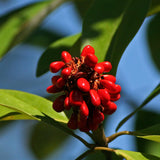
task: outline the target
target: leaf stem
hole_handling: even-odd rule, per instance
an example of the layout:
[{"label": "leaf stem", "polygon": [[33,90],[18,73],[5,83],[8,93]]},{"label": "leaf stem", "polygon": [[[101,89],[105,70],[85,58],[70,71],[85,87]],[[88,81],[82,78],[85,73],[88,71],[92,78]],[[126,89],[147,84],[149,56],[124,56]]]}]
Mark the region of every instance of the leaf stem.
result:
[{"label": "leaf stem", "polygon": [[118,137],[122,135],[133,135],[133,132],[129,131],[120,131],[122,132],[118,132],[106,138],[107,143],[109,143]]}]

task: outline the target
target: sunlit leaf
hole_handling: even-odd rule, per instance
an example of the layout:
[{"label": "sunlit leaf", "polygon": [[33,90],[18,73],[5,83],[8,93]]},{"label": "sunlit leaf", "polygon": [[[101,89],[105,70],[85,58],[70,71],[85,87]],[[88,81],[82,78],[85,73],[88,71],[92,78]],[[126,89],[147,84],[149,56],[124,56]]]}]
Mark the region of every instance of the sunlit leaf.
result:
[{"label": "sunlit leaf", "polygon": [[103,61],[106,58],[112,62],[113,66],[112,73],[115,74],[116,72],[117,67],[121,57],[125,49],[133,38],[137,32],[146,16],[147,12],[149,8],[150,0],[141,0],[143,1],[135,0],[124,0],[123,3],[121,1],[115,0],[109,1],[111,0],[96,0],[90,8],[85,17],[83,25],[82,34],[82,49],[85,45],[89,44],[93,46],[95,48],[96,54],[99,59],[99,61]]},{"label": "sunlit leaf", "polygon": [[151,2],[151,6],[147,15],[148,16],[150,16],[159,12],[160,12],[160,1],[158,0],[152,0]]},{"label": "sunlit leaf", "polygon": [[156,65],[157,68],[160,72],[160,47],[159,43],[160,39],[160,13],[158,14],[154,17],[151,20],[148,25],[148,38],[150,53],[155,65]]},{"label": "sunlit leaf", "polygon": [[61,60],[61,53],[64,49],[65,50],[69,51],[72,45],[77,41],[80,36],[80,34],[77,34],[75,35],[63,38],[57,41],[52,43],[49,47],[42,55],[40,58],[38,63],[36,75],[39,76],[40,76],[48,71],[49,71],[49,66],[51,62]]},{"label": "sunlit leaf", "polygon": [[52,102],[44,98],[31,94],[24,92],[19,91],[9,90],[0,89],[0,115],[1,120],[9,120],[9,119],[13,120],[15,115],[16,119],[17,119],[17,116],[21,116],[18,118],[23,119],[28,119],[42,120],[42,122],[45,118],[47,116],[58,122],[60,122],[67,123],[68,119],[67,118],[63,112],[59,113],[55,112],[52,108]]},{"label": "sunlit leaf", "polygon": [[139,107],[127,116],[122,120],[121,120],[116,129],[116,131],[129,119],[136,113],[140,110],[149,102],[155,97],[159,94],[160,94],[160,82],[157,86],[150,94],[143,102]]},{"label": "sunlit leaf", "polygon": [[157,157],[152,155],[139,152],[136,152],[124,150],[115,150],[115,153],[118,155],[123,157],[127,160],[160,160],[160,157]]},{"label": "sunlit leaf", "polygon": [[61,3],[59,4],[53,1],[49,0],[50,1],[39,2],[32,4],[29,5],[13,11],[8,14],[1,17],[0,18],[0,42],[1,46],[0,53],[0,58],[9,51],[12,47],[21,42],[41,23],[47,15],[60,5]]},{"label": "sunlit leaf", "polygon": [[33,152],[38,159],[43,159],[48,156],[55,151],[57,151],[65,141],[68,136],[63,132],[60,130],[56,128],[51,126],[44,123],[39,123],[34,126],[32,131],[31,133],[30,146]]}]

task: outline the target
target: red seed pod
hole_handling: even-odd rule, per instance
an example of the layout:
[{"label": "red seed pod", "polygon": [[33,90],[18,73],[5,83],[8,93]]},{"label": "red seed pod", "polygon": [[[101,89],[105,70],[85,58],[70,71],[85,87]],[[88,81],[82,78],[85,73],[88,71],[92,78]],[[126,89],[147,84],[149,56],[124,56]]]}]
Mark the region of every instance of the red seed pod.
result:
[{"label": "red seed pod", "polygon": [[77,129],[78,127],[78,118],[77,114],[73,113],[72,114],[69,121],[68,120],[67,126],[71,129]]},{"label": "red seed pod", "polygon": [[69,52],[65,51],[63,51],[61,55],[61,58],[64,63],[67,63],[71,61],[72,59],[72,58]]},{"label": "red seed pod", "polygon": [[57,80],[60,78],[59,74],[58,76],[53,76],[51,80],[52,82],[52,84],[56,84]]},{"label": "red seed pod", "polygon": [[88,81],[84,78],[79,78],[77,81],[77,85],[80,90],[84,92],[89,92],[90,88],[90,85]]},{"label": "red seed pod", "polygon": [[69,97],[69,101],[71,105],[76,106],[81,106],[83,102],[83,100],[82,93],[80,91],[76,90],[72,90],[70,93]]},{"label": "red seed pod", "polygon": [[55,73],[59,71],[63,66],[64,68],[65,63],[61,61],[54,61],[56,62],[52,62],[50,65],[50,71],[53,73]]},{"label": "red seed pod", "polygon": [[96,108],[93,112],[93,122],[96,121],[94,122],[101,123],[104,119],[104,114],[100,111],[97,109]]},{"label": "red seed pod", "polygon": [[109,95],[111,96],[111,101],[115,101],[119,100],[121,96],[120,97],[120,93],[116,93],[118,94],[113,94]]},{"label": "red seed pod", "polygon": [[57,80],[56,85],[58,88],[63,88],[65,84],[65,80],[61,77]]},{"label": "red seed pod", "polygon": [[100,63],[99,63],[95,65],[94,69],[97,73],[102,74],[104,71],[104,66]]},{"label": "red seed pod", "polygon": [[79,115],[78,116],[78,126],[79,130],[85,132],[89,132],[89,129],[88,125],[87,118],[84,118]]},{"label": "red seed pod", "polygon": [[110,99],[110,95],[107,90],[108,89],[99,89],[98,92],[99,98],[100,96],[101,101],[109,101]]},{"label": "red seed pod", "polygon": [[64,78],[68,78],[68,76],[70,76],[72,69],[71,67],[66,67],[68,68],[64,68],[61,73],[62,77]]},{"label": "red seed pod", "polygon": [[116,93],[117,91],[116,85],[112,82],[107,80],[102,80],[104,79],[100,80],[101,85],[105,87],[109,92],[110,93]]},{"label": "red seed pod", "polygon": [[53,108],[56,112],[60,112],[64,110],[64,101],[66,96],[64,95],[59,96],[56,100],[55,100],[53,104]]},{"label": "red seed pod", "polygon": [[59,92],[63,90],[63,88],[57,88],[57,86],[55,85],[49,85],[51,86],[47,87],[46,91],[49,93],[55,93]]},{"label": "red seed pod", "polygon": [[95,131],[97,128],[98,130],[99,124],[100,123],[96,124],[98,123],[94,124],[93,121],[92,117],[89,117],[88,122],[89,131],[90,130]]},{"label": "red seed pod", "polygon": [[70,102],[69,101],[69,97],[66,97],[64,101],[64,107],[66,110],[70,110],[71,108]]},{"label": "red seed pod", "polygon": [[98,62],[98,58],[93,54],[87,54],[86,58],[85,59],[84,63],[90,67],[94,67],[97,63]]},{"label": "red seed pod", "polygon": [[117,84],[115,86],[116,89],[115,93],[120,93],[121,91],[121,86]]},{"label": "red seed pod", "polygon": [[110,72],[112,68],[112,66],[110,62],[108,61],[104,61],[106,62],[101,62],[101,63],[104,67],[104,72]]},{"label": "red seed pod", "polygon": [[79,113],[81,117],[86,118],[87,118],[89,114],[89,110],[87,105],[85,101],[83,101],[83,102],[79,109]]},{"label": "red seed pod", "polygon": [[116,77],[112,75],[104,74],[106,75],[101,76],[106,80],[108,80],[114,83],[116,82]]},{"label": "red seed pod", "polygon": [[104,107],[104,114],[110,115],[114,113],[117,109],[117,106],[114,102],[108,101]]},{"label": "red seed pod", "polygon": [[88,54],[95,54],[95,51],[93,47],[89,45],[88,45],[84,47],[82,51],[81,56],[86,56]]},{"label": "red seed pod", "polygon": [[101,102],[100,98],[96,90],[92,89],[88,92],[90,93],[91,102],[94,106],[98,106],[102,103]]}]

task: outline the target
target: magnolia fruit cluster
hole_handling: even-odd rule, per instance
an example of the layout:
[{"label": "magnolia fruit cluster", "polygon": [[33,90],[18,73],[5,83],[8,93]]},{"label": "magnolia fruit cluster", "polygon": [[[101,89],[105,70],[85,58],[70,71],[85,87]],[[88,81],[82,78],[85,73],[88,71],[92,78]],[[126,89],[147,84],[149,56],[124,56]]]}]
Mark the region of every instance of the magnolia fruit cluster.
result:
[{"label": "magnolia fruit cluster", "polygon": [[112,75],[106,73],[111,71],[112,67],[111,63],[107,61],[98,63],[98,59],[95,55],[95,51],[93,47],[88,45],[83,48],[80,58],[76,57],[71,57],[70,53],[66,51],[62,51],[61,57],[62,61],[58,61],[50,63],[50,70],[52,73],[56,73],[61,70],[61,75],[57,75],[52,77],[52,85],[47,88],[48,93],[55,93],[59,92],[64,91],[64,94],[60,96],[54,101],[53,105],[53,109],[58,112],[60,112],[64,110],[68,110],[72,109],[72,114],[70,118],[68,123],[68,127],[72,129],[78,129],[82,131],[87,132],[90,130],[96,130],[99,126],[99,125],[104,119],[104,114],[109,115],[115,112],[118,106],[114,102],[120,98],[120,94],[121,88],[119,84],[115,84],[116,78]]}]

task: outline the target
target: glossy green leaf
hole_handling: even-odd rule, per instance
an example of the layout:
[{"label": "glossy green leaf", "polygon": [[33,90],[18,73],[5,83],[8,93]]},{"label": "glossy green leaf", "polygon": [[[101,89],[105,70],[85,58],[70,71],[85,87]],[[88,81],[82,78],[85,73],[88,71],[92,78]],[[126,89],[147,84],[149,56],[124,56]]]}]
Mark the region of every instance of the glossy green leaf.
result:
[{"label": "glossy green leaf", "polygon": [[67,123],[68,119],[63,112],[59,113],[55,112],[52,108],[52,102],[41,97],[31,94],[24,92],[19,91],[9,90],[0,89],[0,116],[1,120],[9,120],[9,119],[13,120],[14,118],[14,116],[16,116],[15,120],[19,116],[20,119],[33,119],[37,120],[44,121],[46,117],[47,116],[54,120],[55,121],[65,123]]},{"label": "glossy green leaf", "polygon": [[159,12],[160,12],[160,1],[158,0],[152,0],[151,2],[151,6],[147,15],[148,16],[150,16]]},{"label": "glossy green leaf", "polygon": [[124,150],[115,150],[115,153],[118,155],[123,157],[127,160],[160,160],[160,157],[157,157],[152,155],[139,152],[136,152]]},{"label": "glossy green leaf", "polygon": [[67,52],[76,41],[77,41],[80,36],[80,34],[77,34],[75,35],[63,38],[57,41],[52,43],[49,47],[42,55],[40,58],[38,63],[36,75],[39,76],[40,76],[48,71],[49,71],[49,66],[51,62],[61,60],[61,53],[63,50],[67,50]]},{"label": "glossy green leaf", "polygon": [[65,141],[68,137],[65,133],[60,130],[56,128],[51,126],[44,123],[37,123],[33,128],[32,133],[31,131],[30,145],[31,149],[35,156],[39,159],[43,159],[45,158],[55,151],[57,151]]},{"label": "glossy green leaf", "polygon": [[118,0],[100,0],[102,1],[96,0],[91,7],[87,13],[84,20],[82,34],[82,49],[85,45],[89,44],[92,45],[95,49],[97,57],[98,57],[99,61],[103,61],[106,58],[112,62],[113,66],[112,72],[115,74],[119,61],[125,49],[137,32],[146,16],[149,7],[150,1],[151,0],[141,0],[143,1],[135,0],[123,0],[123,2]]},{"label": "glossy green leaf", "polygon": [[159,46],[160,38],[160,13],[158,14],[152,18],[150,22],[149,23],[147,31],[148,30],[147,34],[148,32],[148,40],[150,52],[152,58],[154,63],[159,71],[160,71],[160,45]]},{"label": "glossy green leaf", "polygon": [[150,94],[143,102],[139,107],[127,116],[121,121],[120,122],[117,127],[116,130],[116,131],[129,119],[136,113],[140,110],[149,102],[155,97],[159,94],[160,94],[160,82],[157,86]]},{"label": "glossy green leaf", "polygon": [[[57,7],[61,5],[53,1],[49,0],[50,1],[39,2],[32,4],[29,5],[13,11],[10,13],[1,17],[0,20],[0,42],[1,46],[0,53],[0,58],[12,48],[12,47],[21,42],[41,23],[47,15]],[[61,4],[63,1],[64,0],[62,0]]]},{"label": "glossy green leaf", "polygon": [[152,126],[148,128],[140,130],[133,132],[133,135],[137,136],[137,137],[145,139],[150,140],[157,142],[160,142],[160,124],[158,124],[153,126]]}]

